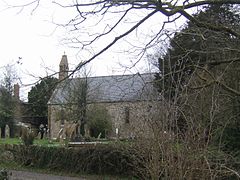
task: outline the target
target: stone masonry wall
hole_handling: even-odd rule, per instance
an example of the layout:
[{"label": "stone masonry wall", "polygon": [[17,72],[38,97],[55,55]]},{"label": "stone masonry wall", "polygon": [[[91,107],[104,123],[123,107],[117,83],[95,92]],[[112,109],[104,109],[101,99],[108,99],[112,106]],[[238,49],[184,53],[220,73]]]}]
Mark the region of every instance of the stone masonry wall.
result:
[{"label": "stone masonry wall", "polygon": [[[155,107],[156,107],[157,102],[137,101],[139,102],[126,102],[104,103],[97,103],[106,107],[111,118],[112,124],[112,130],[109,134],[110,138],[133,138],[136,136],[142,135],[142,134],[146,135],[150,132],[149,129],[148,122],[150,114],[151,113],[156,111]],[[59,105],[50,105],[49,108],[49,122],[50,134],[50,138],[57,138],[58,133],[61,127],[61,121],[59,118],[59,114],[61,110],[61,106]],[[66,119],[65,123],[68,120]]]}]

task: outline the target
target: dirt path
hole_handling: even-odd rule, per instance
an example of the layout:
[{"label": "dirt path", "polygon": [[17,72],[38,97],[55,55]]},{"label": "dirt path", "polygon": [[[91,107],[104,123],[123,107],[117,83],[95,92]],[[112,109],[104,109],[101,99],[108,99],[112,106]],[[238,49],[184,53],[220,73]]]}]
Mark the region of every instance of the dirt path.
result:
[{"label": "dirt path", "polygon": [[12,170],[10,171],[12,175],[10,176],[10,180],[88,180],[85,178],[76,177],[72,177],[62,176],[54,175],[39,173],[23,171],[18,171]]}]

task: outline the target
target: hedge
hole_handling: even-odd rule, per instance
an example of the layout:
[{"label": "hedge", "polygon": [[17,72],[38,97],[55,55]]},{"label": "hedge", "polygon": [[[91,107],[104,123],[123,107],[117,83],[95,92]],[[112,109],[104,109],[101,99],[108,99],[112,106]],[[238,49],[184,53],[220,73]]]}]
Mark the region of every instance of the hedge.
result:
[{"label": "hedge", "polygon": [[122,175],[127,176],[132,175],[133,168],[130,164],[130,159],[127,155],[123,149],[117,146],[109,145],[99,145],[92,147],[76,148],[54,147],[33,146],[15,145],[5,145],[5,149],[13,153],[16,161],[24,166],[28,166],[40,168],[46,168],[50,170],[62,171],[66,172],[75,173],[102,174],[117,175]]}]

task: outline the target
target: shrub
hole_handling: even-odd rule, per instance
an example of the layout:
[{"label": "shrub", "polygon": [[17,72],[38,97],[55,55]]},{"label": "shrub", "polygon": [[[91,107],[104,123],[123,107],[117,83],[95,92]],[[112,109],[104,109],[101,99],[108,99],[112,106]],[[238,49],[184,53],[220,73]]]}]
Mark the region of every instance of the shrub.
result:
[{"label": "shrub", "polygon": [[[238,179],[239,160],[227,155],[223,152],[216,149],[205,149],[207,150],[204,154],[200,154],[192,145],[187,151],[183,146],[179,146],[176,148],[168,149],[172,151],[162,153],[155,145],[147,143],[150,139],[147,139],[140,144],[136,141],[131,143],[115,144],[89,146],[78,148],[55,147],[37,146],[9,145],[4,145],[5,151],[9,151],[12,152],[17,163],[27,166],[42,168],[54,171],[59,171],[69,173],[82,173],[106,175],[116,175],[136,177],[140,179],[175,179],[175,177],[180,177],[180,172],[187,169],[187,173],[184,174],[187,180],[194,176],[194,179],[210,179],[209,173],[210,169],[217,179]],[[203,168],[197,168],[207,164],[209,169]],[[182,167],[179,169],[176,167]],[[164,172],[159,174],[158,172]]]},{"label": "shrub", "polygon": [[13,162],[14,160],[14,156],[12,152],[8,151],[3,151],[5,152],[0,152],[0,163],[3,162]]},{"label": "shrub", "polygon": [[99,135],[99,137],[105,138],[107,134],[105,133],[111,130],[112,125],[110,119],[110,117],[108,113],[106,108],[104,106],[98,105],[93,105],[91,106],[90,106],[87,112],[88,125],[89,127],[91,136],[95,137],[96,139]]},{"label": "shrub", "polygon": [[8,171],[5,169],[1,169],[0,172],[0,180],[8,180],[9,178]]},{"label": "shrub", "polygon": [[21,138],[24,144],[24,145],[29,146],[29,145],[33,145],[34,140],[35,136],[33,132],[29,131],[27,131],[27,132],[22,134]]},{"label": "shrub", "polygon": [[33,146],[29,146],[15,145],[10,147],[8,150],[13,152],[17,162],[25,166],[29,166],[33,167],[44,168],[51,170],[62,171],[69,173],[81,173],[98,174],[121,175],[130,175],[132,170],[131,166],[129,166],[129,158],[122,148],[114,145],[98,145],[89,147],[77,148],[53,147]]}]

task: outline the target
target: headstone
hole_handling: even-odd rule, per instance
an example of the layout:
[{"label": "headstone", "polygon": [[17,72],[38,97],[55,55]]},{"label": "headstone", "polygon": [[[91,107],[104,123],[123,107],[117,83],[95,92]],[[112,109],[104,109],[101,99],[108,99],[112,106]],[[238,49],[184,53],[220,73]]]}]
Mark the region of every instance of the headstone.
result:
[{"label": "headstone", "polygon": [[8,138],[10,137],[10,129],[8,125],[6,125],[5,130],[5,137]]},{"label": "headstone", "polygon": [[41,139],[41,134],[42,133],[38,132],[37,137],[39,139]]},{"label": "headstone", "polygon": [[61,141],[63,138],[63,134],[64,128],[61,127],[58,133],[57,137],[57,141]]},{"label": "headstone", "polygon": [[45,130],[45,128],[43,124],[40,124],[39,129],[40,139],[44,139],[43,138]]},{"label": "headstone", "polygon": [[98,139],[100,139],[102,134],[101,132],[100,132],[97,138]]},{"label": "headstone", "polygon": [[116,131],[116,137],[118,137],[119,131],[119,129],[117,127],[115,133]]},{"label": "headstone", "polygon": [[47,125],[46,126],[46,138],[50,139],[48,138],[50,138],[49,129]]}]

